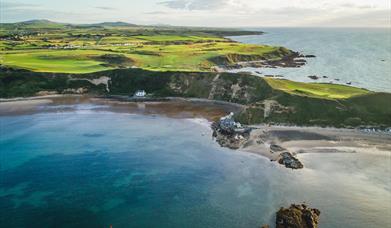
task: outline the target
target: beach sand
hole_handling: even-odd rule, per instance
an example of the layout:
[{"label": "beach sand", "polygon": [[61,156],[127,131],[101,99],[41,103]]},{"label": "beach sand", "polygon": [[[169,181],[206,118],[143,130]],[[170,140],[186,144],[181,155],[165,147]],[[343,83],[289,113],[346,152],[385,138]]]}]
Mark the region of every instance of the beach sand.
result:
[{"label": "beach sand", "polygon": [[184,99],[180,98],[176,99],[171,99],[167,101],[158,101],[138,102],[113,99],[101,98],[77,95],[69,95],[57,96],[48,96],[20,99],[22,98],[4,100],[6,99],[0,100],[0,116],[11,115],[18,115],[58,111],[73,111],[80,107],[75,106],[78,105],[96,105],[93,110],[100,111],[107,111],[125,113],[152,115],[161,115],[173,118],[203,118],[209,121],[215,121],[228,113],[237,111],[240,107],[236,105],[231,105],[227,103],[219,103],[197,99]]},{"label": "beach sand", "polygon": [[309,153],[366,153],[389,152],[391,156],[391,134],[387,133],[375,132],[369,133],[360,131],[356,129],[341,129],[331,128],[309,127],[272,126],[260,125],[254,125],[255,130],[251,132],[249,141],[238,150],[258,154],[266,157],[271,160],[277,160],[279,153],[277,152],[273,152],[270,148],[271,145],[277,145],[300,157],[300,154]]},{"label": "beach sand", "polygon": [[[238,151],[247,152],[260,155],[272,160],[277,160],[280,152],[273,152],[270,148],[271,145],[277,145],[298,156],[305,153],[364,153],[389,152],[391,156],[391,134],[387,133],[373,132],[369,133],[360,131],[356,129],[342,129],[330,128],[308,127],[273,126],[265,125],[254,125],[249,140]],[[240,106],[198,99],[186,99],[180,98],[167,101],[146,102],[122,101],[114,99],[99,98],[76,95],[68,95],[64,96],[51,96],[22,99],[1,100],[0,105],[0,116],[9,115],[18,115],[57,111],[73,111],[79,108],[75,105],[95,105],[94,110],[127,113],[150,115],[161,115],[173,118],[197,118],[204,119],[210,122],[217,120],[228,113],[238,111]]]}]

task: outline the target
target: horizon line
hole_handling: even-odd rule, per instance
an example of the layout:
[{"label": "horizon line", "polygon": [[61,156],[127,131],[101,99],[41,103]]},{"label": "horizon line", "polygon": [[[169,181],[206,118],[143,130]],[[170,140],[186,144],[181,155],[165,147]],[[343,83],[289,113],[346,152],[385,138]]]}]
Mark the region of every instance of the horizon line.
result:
[{"label": "horizon line", "polygon": [[245,28],[249,29],[268,28],[339,28],[343,28],[370,29],[391,28],[391,24],[388,26],[378,25],[380,26],[369,26],[365,27],[361,26],[326,26],[328,25],[322,26],[311,26],[301,25],[291,26],[287,26],[275,25],[277,26],[270,25],[248,26],[227,26],[223,25],[218,27],[217,26],[199,25],[177,25],[160,23],[150,24],[138,24],[130,22],[118,20],[110,21],[102,21],[96,22],[82,23],[62,22],[43,18],[41,19],[29,19],[21,21],[5,22],[0,22],[0,24],[13,24],[29,22],[34,21],[45,21],[59,24],[72,25],[89,25],[107,23],[126,23],[130,25],[140,26],[171,27],[178,27],[211,28]]}]

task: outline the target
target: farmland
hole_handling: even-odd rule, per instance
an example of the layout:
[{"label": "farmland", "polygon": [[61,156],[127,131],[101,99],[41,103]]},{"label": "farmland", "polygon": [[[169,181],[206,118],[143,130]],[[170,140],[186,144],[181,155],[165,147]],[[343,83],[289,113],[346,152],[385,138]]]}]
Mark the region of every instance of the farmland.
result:
[{"label": "farmland", "polygon": [[267,46],[242,44],[223,37],[222,35],[235,35],[240,31],[232,30],[214,30],[178,28],[174,29],[170,28],[142,27],[129,25],[106,23],[102,25],[91,25],[79,26],[62,24],[46,21],[34,21],[17,24],[3,24],[0,32],[1,36],[0,43],[0,64],[7,66],[39,72],[76,73],[88,73],[118,68],[140,68],[155,71],[212,71],[215,64],[212,59],[223,56],[234,55],[254,56],[259,59],[266,59],[272,57],[278,59],[291,52],[285,48]]}]

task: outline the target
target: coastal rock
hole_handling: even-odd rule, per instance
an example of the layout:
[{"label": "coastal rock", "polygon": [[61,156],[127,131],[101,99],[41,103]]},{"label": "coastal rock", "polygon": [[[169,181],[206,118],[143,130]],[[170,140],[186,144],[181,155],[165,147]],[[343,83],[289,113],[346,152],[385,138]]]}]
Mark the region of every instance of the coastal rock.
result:
[{"label": "coastal rock", "polygon": [[301,59],[300,60],[301,56],[299,53],[295,52],[293,54],[285,56],[279,60],[272,60],[264,61],[263,63],[264,67],[272,67],[270,68],[282,67],[297,68],[305,65],[307,61],[305,59]]},{"label": "coastal rock", "polygon": [[56,91],[40,91],[36,93],[36,96],[44,96],[55,95],[59,93]]},{"label": "coastal rock", "polygon": [[317,56],[310,54],[308,55],[300,54],[299,57],[304,58],[314,58]]},{"label": "coastal rock", "polygon": [[63,92],[61,93],[66,94],[83,94],[88,93],[88,89],[86,88],[81,88],[75,89],[70,88],[63,90]]},{"label": "coastal rock", "polygon": [[289,152],[282,152],[279,156],[278,160],[279,164],[285,165],[286,168],[297,169],[301,169],[304,167],[302,163],[295,157]]},{"label": "coastal rock", "polygon": [[320,212],[318,209],[309,208],[306,204],[297,205],[293,204],[288,208],[282,208],[277,212],[276,217],[276,228],[316,228],[318,227]]},{"label": "coastal rock", "polygon": [[242,145],[248,141],[250,135],[251,129],[249,128],[243,128],[240,124],[234,121],[232,112],[230,115],[223,117],[218,121],[213,123],[212,126],[213,133],[213,137],[215,137],[217,142],[223,147],[227,147],[231,149],[239,149]]},{"label": "coastal rock", "polygon": [[320,78],[318,76],[314,75],[310,76],[307,77],[314,80],[318,80]]}]

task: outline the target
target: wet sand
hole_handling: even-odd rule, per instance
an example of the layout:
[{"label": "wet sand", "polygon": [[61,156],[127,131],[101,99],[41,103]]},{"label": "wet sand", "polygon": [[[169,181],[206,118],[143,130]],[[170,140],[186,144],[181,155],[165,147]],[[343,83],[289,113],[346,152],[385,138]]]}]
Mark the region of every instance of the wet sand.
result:
[{"label": "wet sand", "polygon": [[271,145],[277,145],[296,155],[300,158],[300,154],[309,153],[368,153],[389,152],[391,156],[391,134],[378,132],[368,133],[353,129],[319,128],[321,127],[299,127],[277,126],[255,125],[255,129],[251,132],[249,141],[242,146],[239,150],[257,154],[264,156],[271,160],[277,160],[279,153],[277,152],[273,152],[270,148]]},{"label": "wet sand", "polygon": [[239,110],[241,106],[220,102],[216,102],[198,99],[173,98],[166,101],[156,101],[138,102],[114,99],[74,95],[67,95],[65,96],[48,96],[23,99],[16,99],[2,100],[0,103],[0,116],[11,115],[22,115],[46,112],[71,111],[75,111],[75,104],[96,105],[94,110],[101,111],[107,111],[125,113],[152,115],[161,115],[173,118],[203,118],[209,121],[214,121],[230,112],[235,112]]}]

